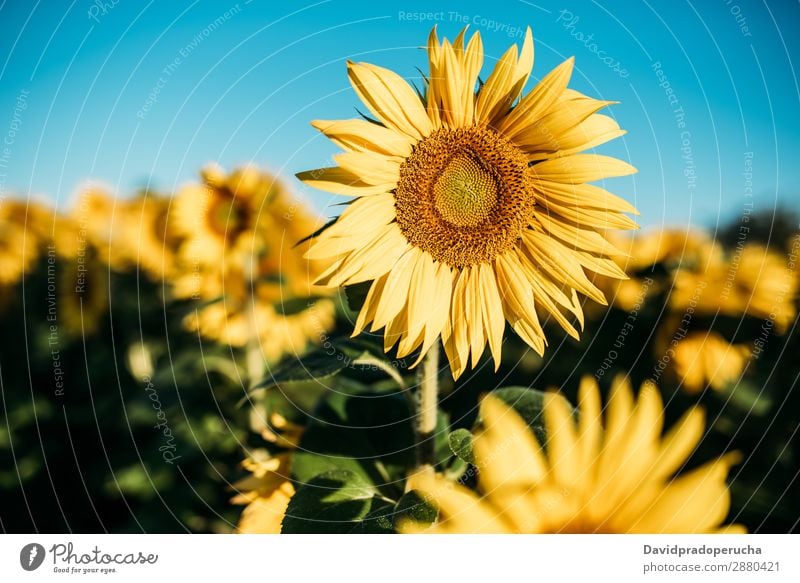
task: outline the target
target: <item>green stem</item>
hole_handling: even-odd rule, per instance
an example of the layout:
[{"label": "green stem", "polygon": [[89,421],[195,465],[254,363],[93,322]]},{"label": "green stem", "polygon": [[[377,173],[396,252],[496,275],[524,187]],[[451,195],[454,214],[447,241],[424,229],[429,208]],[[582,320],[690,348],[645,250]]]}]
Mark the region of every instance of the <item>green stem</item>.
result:
[{"label": "green stem", "polygon": [[265,365],[262,353],[256,317],[257,298],[255,292],[256,279],[255,274],[255,257],[251,256],[245,264],[246,283],[248,292],[246,309],[247,313],[248,333],[248,341],[245,350],[245,360],[249,385],[248,389],[252,389],[263,380],[265,373]]},{"label": "green stem", "polygon": [[420,382],[417,405],[417,429],[416,433],[417,441],[416,445],[417,453],[417,470],[432,471],[435,463],[434,435],[437,422],[438,400],[438,381],[439,345],[437,341],[431,347],[424,357],[420,373]]}]

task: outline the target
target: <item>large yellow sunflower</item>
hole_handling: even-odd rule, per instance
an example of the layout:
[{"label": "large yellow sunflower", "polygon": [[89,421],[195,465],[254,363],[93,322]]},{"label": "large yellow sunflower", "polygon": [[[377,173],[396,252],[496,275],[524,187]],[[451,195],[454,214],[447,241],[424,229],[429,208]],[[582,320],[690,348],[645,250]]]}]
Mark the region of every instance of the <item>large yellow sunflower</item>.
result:
[{"label": "large yellow sunflower", "polygon": [[721,526],[729,511],[730,496],[724,480],[739,456],[732,453],[675,477],[704,434],[704,416],[700,409],[692,409],[662,438],[663,408],[659,390],[652,384],[644,384],[636,400],[627,380],[615,380],[603,420],[600,392],[593,378],[585,378],[580,386],[578,423],[567,400],[554,392],[548,395],[543,408],[548,438],[546,453],[521,417],[501,401],[489,395],[480,405],[484,428],[474,440],[474,454],[479,474],[479,494],[434,475],[418,474],[412,478],[412,485],[432,497],[440,509],[440,519],[432,528],[406,523],[405,532],[464,533],[685,533],[744,532],[739,525]]},{"label": "large yellow sunflower", "polygon": [[338,165],[298,174],[307,184],[334,193],[356,197],[335,223],[316,238],[307,257],[335,261],[319,278],[321,285],[338,286],[373,281],[354,328],[356,335],[371,323],[372,331],[384,328],[386,350],[399,342],[398,352],[401,357],[421,347],[420,356],[441,336],[455,378],[464,371],[471,355],[473,367],[487,344],[498,367],[505,321],[535,350],[542,354],[546,341],[536,310],[542,308],[574,337],[579,334],[564,312],[582,321],[582,310],[576,291],[604,304],[603,294],[587,277],[584,269],[620,278],[626,276],[608,256],[616,251],[599,231],[611,228],[632,229],[636,223],[621,213],[635,213],[633,206],[589,182],[636,172],[629,164],[609,157],[578,153],[624,134],[613,119],[595,112],[612,102],[596,100],[567,88],[573,66],[572,58],[553,70],[531,91],[520,98],[533,66],[533,42],[529,28],[521,51],[512,45],[476,92],[484,54],[478,32],[467,42],[463,30],[452,44],[445,39],[440,44],[434,28],[428,40],[429,74],[422,97],[397,73],[368,63],[348,63],[349,78],[356,92],[376,120],[314,121],[313,125],[346,151],[334,157]]}]

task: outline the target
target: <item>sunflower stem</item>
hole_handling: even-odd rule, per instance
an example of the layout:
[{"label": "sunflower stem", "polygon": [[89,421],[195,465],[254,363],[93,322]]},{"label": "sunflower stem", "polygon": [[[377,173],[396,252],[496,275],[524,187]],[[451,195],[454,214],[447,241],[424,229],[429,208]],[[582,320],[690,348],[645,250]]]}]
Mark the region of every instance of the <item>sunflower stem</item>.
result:
[{"label": "sunflower stem", "polygon": [[424,357],[420,371],[420,379],[417,404],[417,426],[416,437],[417,471],[433,472],[435,461],[434,435],[437,422],[438,400],[438,381],[439,345],[437,341],[430,348]]},{"label": "sunflower stem", "polygon": [[245,360],[249,385],[248,389],[253,389],[261,382],[265,373],[265,364],[262,355],[256,314],[257,300],[255,292],[256,279],[255,274],[255,257],[251,257],[245,264],[245,272],[247,288],[247,314],[248,336],[246,347]]}]

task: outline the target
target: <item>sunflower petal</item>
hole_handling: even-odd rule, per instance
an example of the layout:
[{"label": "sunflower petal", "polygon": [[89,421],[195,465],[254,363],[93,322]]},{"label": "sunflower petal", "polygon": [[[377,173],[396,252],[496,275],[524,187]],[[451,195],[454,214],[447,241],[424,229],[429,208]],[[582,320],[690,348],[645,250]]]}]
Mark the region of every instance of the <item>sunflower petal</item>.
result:
[{"label": "sunflower petal", "polygon": [[432,129],[425,107],[415,92],[404,79],[391,70],[365,63],[348,62],[348,74],[355,90],[359,97],[375,116],[388,127],[395,129],[417,140],[429,135]]}]

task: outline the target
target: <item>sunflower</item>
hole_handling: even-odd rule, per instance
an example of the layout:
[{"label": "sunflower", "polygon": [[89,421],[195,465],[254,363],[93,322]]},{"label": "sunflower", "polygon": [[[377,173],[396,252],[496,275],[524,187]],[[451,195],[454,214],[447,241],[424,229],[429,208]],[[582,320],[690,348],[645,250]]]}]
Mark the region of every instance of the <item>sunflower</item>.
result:
[{"label": "sunflower", "polygon": [[69,337],[83,337],[91,335],[98,331],[103,317],[107,313],[109,305],[108,268],[96,258],[93,252],[87,252],[74,259],[65,259],[59,262],[60,273],[58,281],[57,302],[57,323]]},{"label": "sunflower", "polygon": [[681,380],[683,389],[691,393],[697,393],[709,386],[716,390],[722,390],[739,380],[752,353],[748,346],[741,344],[732,345],[716,332],[690,332],[686,337],[678,341],[673,349],[672,372]]},{"label": "sunflower", "polygon": [[170,213],[171,200],[148,192],[125,203],[125,220],[122,226],[124,234],[119,242],[122,251],[133,265],[138,265],[148,276],[157,281],[172,277],[176,272],[176,254],[182,240],[175,231],[173,218]]},{"label": "sunflower", "polygon": [[271,198],[282,195],[282,188],[275,178],[251,166],[238,168],[227,175],[221,167],[211,164],[201,170],[202,184],[190,184],[181,189],[175,201],[175,223],[178,234],[184,238],[180,252],[187,263],[217,269],[229,258],[235,257],[234,261],[244,261],[257,249],[265,215],[264,210]]},{"label": "sunflower", "polygon": [[384,328],[386,350],[397,344],[401,358],[421,346],[420,357],[441,336],[455,378],[465,370],[470,356],[474,367],[488,343],[495,365],[499,366],[505,321],[540,355],[547,342],[535,309],[541,308],[575,338],[579,334],[565,313],[582,322],[582,309],[576,291],[604,304],[604,294],[587,278],[584,269],[618,278],[626,276],[608,256],[616,252],[600,231],[609,228],[633,229],[636,223],[622,213],[635,213],[634,207],[603,189],[586,183],[636,172],[631,165],[609,157],[578,153],[624,134],[613,119],[595,112],[612,102],[596,100],[567,88],[574,62],[571,58],[542,79],[538,86],[520,98],[533,64],[533,42],[529,28],[520,53],[514,44],[475,91],[484,56],[479,33],[466,42],[464,29],[452,44],[446,39],[440,43],[434,28],[428,40],[430,74],[422,96],[394,72],[371,64],[348,62],[348,75],[356,93],[376,120],[314,121],[312,125],[346,151],[334,157],[338,166],[303,172],[297,176],[311,186],[356,198],[329,228],[316,237],[307,257],[333,261],[317,282],[332,287],[372,281],[354,329],[356,335],[371,323],[372,332]]},{"label": "sunflower", "polygon": [[56,211],[45,203],[30,199],[9,198],[0,205],[0,220],[18,225],[24,229],[27,236],[38,242],[50,239],[57,216]]},{"label": "sunflower", "polygon": [[[328,291],[313,285],[313,280],[324,268],[320,262],[302,260],[309,243],[297,243],[306,235],[318,227],[320,222],[305,206],[293,199],[287,189],[275,178],[252,167],[236,170],[226,177],[218,167],[210,166],[203,171],[205,187],[199,190],[191,187],[180,194],[176,203],[177,228],[185,239],[180,250],[176,276],[172,278],[174,295],[178,298],[199,300],[205,303],[185,318],[185,327],[208,338],[234,346],[243,346],[258,339],[263,357],[270,362],[277,362],[285,353],[300,353],[311,343],[319,342],[334,325],[335,307]],[[226,231],[227,214],[233,210],[221,211],[227,196],[230,204],[239,205],[240,228]],[[202,249],[202,258],[193,254]],[[200,198],[191,194],[203,193]]]},{"label": "sunflower", "polygon": [[739,456],[732,453],[673,478],[704,434],[704,416],[700,409],[692,409],[662,438],[663,408],[659,390],[646,382],[635,401],[629,382],[619,378],[614,381],[603,423],[600,393],[594,378],[584,378],[579,391],[580,409],[577,425],[569,402],[555,392],[546,396],[543,414],[548,437],[546,452],[520,416],[497,398],[488,395],[480,405],[484,428],[474,439],[474,454],[479,474],[479,494],[436,476],[421,474],[412,477],[412,485],[434,499],[439,508],[439,522],[429,529],[412,523],[404,525],[403,532],[466,533],[692,533],[744,532],[739,525],[720,526],[729,512],[730,496],[724,480]]},{"label": "sunflower", "polygon": [[798,281],[783,256],[759,244],[751,243],[732,251],[723,260],[718,245],[709,246],[704,258],[693,267],[679,269],[676,274],[674,286],[670,298],[670,307],[675,311],[685,311],[691,308],[702,314],[711,315],[719,314],[735,317],[744,315],[771,320],[779,333],[783,333],[796,317],[794,302],[798,292]]},{"label": "sunflower", "polygon": [[74,238],[72,251],[65,246],[65,250],[83,254],[90,245],[96,250],[98,258],[116,270],[122,270],[130,267],[131,263],[118,242],[123,236],[126,215],[124,202],[119,202],[105,188],[91,182],[79,192],[69,214],[78,229],[67,236]]},{"label": "sunflower", "polygon": [[279,534],[284,516],[290,500],[294,493],[294,488],[289,479],[291,452],[285,452],[275,455],[262,451],[257,451],[249,458],[242,462],[242,466],[251,473],[233,486],[239,493],[231,499],[231,503],[245,506],[235,532],[242,534]]},{"label": "sunflower", "polygon": [[334,325],[335,305],[330,299],[307,299],[295,313],[281,313],[279,304],[275,305],[267,301],[257,299],[254,303],[242,297],[237,298],[226,293],[224,298],[203,307],[189,314],[183,322],[188,330],[199,332],[203,336],[233,346],[246,346],[254,336],[258,340],[263,358],[268,362],[275,363],[286,353],[302,354],[310,344],[318,343]]},{"label": "sunflower", "polygon": [[[613,257],[618,266],[625,271],[628,278],[622,280],[601,275],[596,276],[593,281],[604,293],[617,308],[627,311],[639,309],[645,300],[659,293],[669,286],[670,280],[665,275],[671,276],[676,268],[681,266],[685,268],[694,267],[703,259],[708,261],[718,257],[710,253],[713,244],[709,237],[700,231],[680,229],[651,230],[633,237],[622,236],[616,232],[609,232],[607,236],[614,246],[625,254]],[[661,265],[665,269],[657,269]]]},{"label": "sunflower", "polygon": [[10,198],[0,203],[0,286],[9,286],[15,283],[34,266],[41,253],[41,248],[49,233],[48,223],[52,224],[55,212],[36,202]]},{"label": "sunflower", "polygon": [[13,285],[26,273],[30,270],[39,257],[38,241],[25,231],[24,227],[4,219],[0,219],[0,287]]}]

